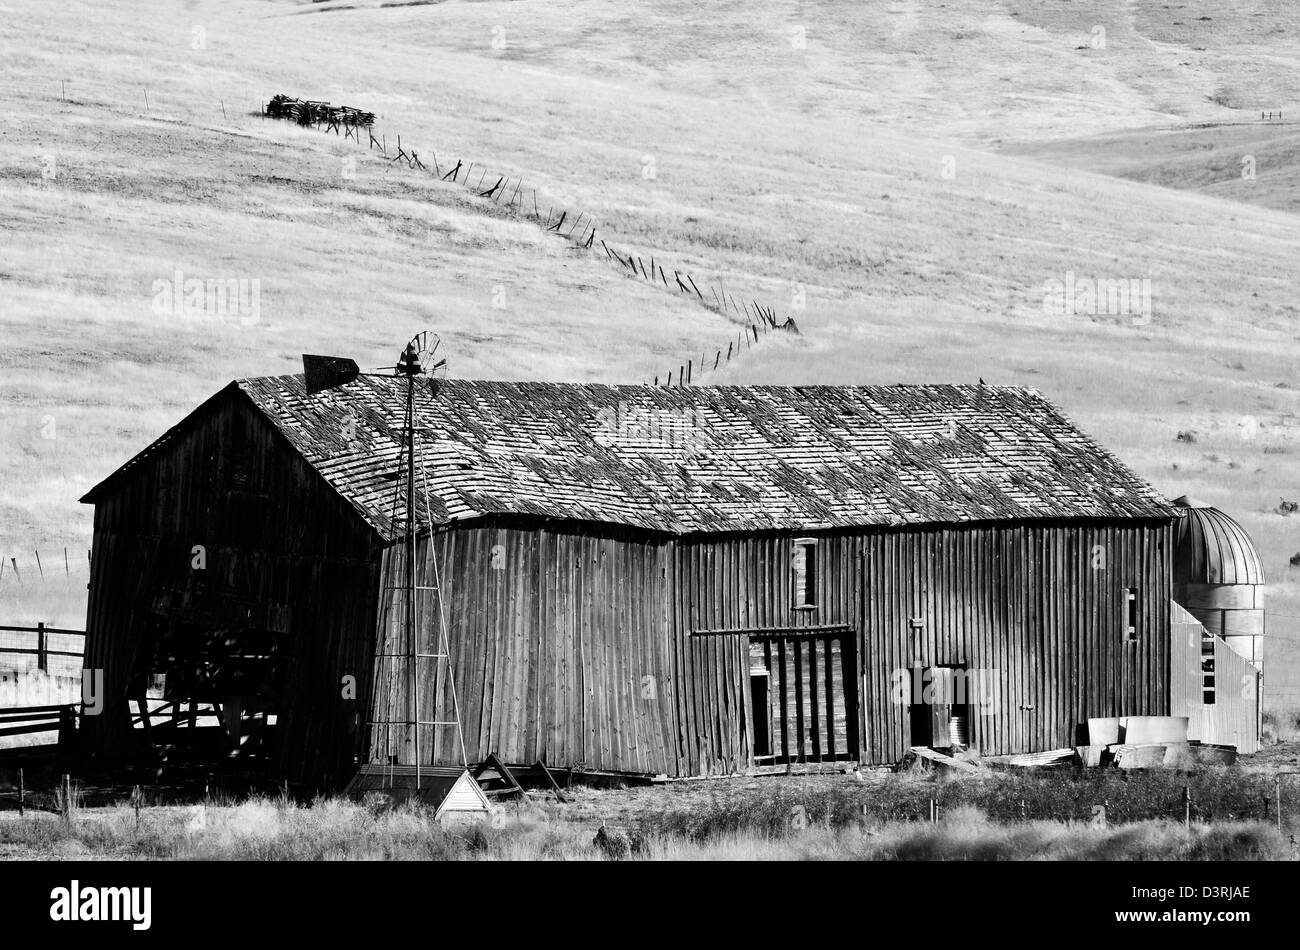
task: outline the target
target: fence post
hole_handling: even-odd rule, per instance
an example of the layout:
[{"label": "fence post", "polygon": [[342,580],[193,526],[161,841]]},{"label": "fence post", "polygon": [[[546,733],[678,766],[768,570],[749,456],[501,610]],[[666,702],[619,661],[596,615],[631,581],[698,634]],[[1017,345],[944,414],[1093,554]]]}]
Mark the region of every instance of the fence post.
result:
[{"label": "fence post", "polygon": [[25,778],[24,769],[19,767],[19,807],[20,817],[25,816]]},{"label": "fence post", "polygon": [[66,821],[70,821],[72,816],[72,793],[70,775],[66,773],[61,776],[60,793],[60,809],[62,816]]},{"label": "fence post", "polygon": [[45,628],[45,623],[42,621],[37,624],[37,655],[38,669],[41,671],[47,671],[48,662],[47,649],[47,640]]}]

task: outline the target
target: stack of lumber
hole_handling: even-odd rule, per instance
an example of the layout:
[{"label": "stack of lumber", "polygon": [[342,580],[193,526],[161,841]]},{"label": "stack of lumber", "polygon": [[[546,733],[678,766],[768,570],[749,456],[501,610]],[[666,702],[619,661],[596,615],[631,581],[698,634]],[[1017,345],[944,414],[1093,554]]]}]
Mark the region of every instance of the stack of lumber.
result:
[{"label": "stack of lumber", "polygon": [[343,124],[364,127],[372,127],[375,121],[375,113],[356,109],[352,107],[341,106],[334,109],[334,117]]},{"label": "stack of lumber", "polygon": [[374,113],[346,106],[333,106],[326,101],[302,100],[282,94],[276,94],[267,104],[265,113],[268,117],[288,119],[303,125],[316,125],[323,122],[327,123],[366,127],[373,126],[375,119]]},{"label": "stack of lumber", "polygon": [[929,748],[920,746],[912,746],[908,751],[899,766],[900,771],[919,763],[923,767],[936,765],[952,769],[956,771],[968,774],[987,774],[987,769],[961,758],[957,758]]}]

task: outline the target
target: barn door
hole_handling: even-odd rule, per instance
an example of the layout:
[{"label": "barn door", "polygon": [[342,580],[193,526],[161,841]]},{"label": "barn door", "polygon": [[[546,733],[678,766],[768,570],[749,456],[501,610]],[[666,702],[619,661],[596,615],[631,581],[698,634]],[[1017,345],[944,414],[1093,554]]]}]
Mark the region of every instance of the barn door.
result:
[{"label": "barn door", "polygon": [[858,756],[856,676],[851,637],[847,634],[843,640],[839,637],[777,636],[750,640],[750,673],[755,765],[768,765],[856,760]]},{"label": "barn door", "polygon": [[910,729],[910,745],[938,749],[965,748],[968,744],[974,707],[972,703],[980,698],[979,683],[969,679],[965,667],[955,666],[914,667],[911,680]]}]

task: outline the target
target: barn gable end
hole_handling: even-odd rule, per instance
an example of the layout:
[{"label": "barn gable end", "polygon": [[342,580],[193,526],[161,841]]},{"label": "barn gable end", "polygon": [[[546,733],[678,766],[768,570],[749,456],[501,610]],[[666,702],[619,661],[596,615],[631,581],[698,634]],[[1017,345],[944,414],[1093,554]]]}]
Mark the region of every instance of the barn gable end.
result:
[{"label": "barn gable end", "polygon": [[262,727],[256,705],[242,699],[244,744],[259,738],[271,772],[296,780],[346,780],[362,716],[336,699],[343,675],[365,682],[369,674],[381,544],[375,532],[293,448],[236,386],[228,386],[83,498],[96,505],[87,624],[87,667],[105,670],[106,705],[101,715],[84,719],[91,746],[105,751],[130,749],[147,737],[129,726],[138,701],[159,673],[164,697],[219,705],[234,696],[262,695],[277,724],[259,737],[247,733]]}]

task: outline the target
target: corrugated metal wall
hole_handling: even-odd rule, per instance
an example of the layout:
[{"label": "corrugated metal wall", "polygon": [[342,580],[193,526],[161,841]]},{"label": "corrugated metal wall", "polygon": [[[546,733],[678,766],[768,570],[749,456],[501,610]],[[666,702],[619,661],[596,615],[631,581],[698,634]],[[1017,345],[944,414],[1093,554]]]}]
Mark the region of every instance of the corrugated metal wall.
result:
[{"label": "corrugated metal wall", "polygon": [[1189,739],[1210,743],[1235,746],[1243,755],[1257,752],[1259,748],[1259,720],[1260,677],[1253,665],[1234,651],[1217,635],[1213,641],[1214,703],[1205,704],[1202,663],[1204,658],[1202,642],[1207,630],[1190,612],[1173,603],[1170,634],[1171,648],[1171,715],[1189,717]]}]

